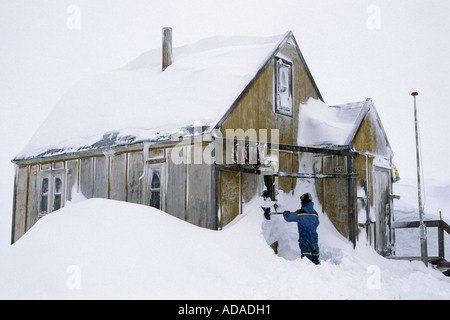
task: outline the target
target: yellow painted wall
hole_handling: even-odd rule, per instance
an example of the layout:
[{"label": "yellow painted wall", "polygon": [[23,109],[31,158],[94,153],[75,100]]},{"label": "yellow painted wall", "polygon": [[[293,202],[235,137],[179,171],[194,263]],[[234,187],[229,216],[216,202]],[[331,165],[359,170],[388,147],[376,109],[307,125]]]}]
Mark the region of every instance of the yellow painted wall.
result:
[{"label": "yellow painted wall", "polygon": [[[297,145],[299,104],[304,103],[311,97],[319,100],[319,94],[316,90],[310,78],[294,44],[288,41],[275,56],[292,61],[293,85],[293,117],[275,113],[274,108],[274,59],[272,59],[245,95],[228,116],[220,128],[222,136],[226,137],[226,129],[236,130],[240,129],[245,130],[254,129],[258,134],[258,142],[266,138],[259,135],[259,129],[268,129],[267,142],[271,142],[271,130],[276,129],[279,133],[279,144]],[[224,226],[239,214],[239,202],[242,197],[239,190],[245,189],[246,196],[244,202],[257,192],[257,179],[243,178],[239,180],[237,172],[221,172],[219,181],[220,187],[219,199]],[[279,152],[279,171],[290,172],[297,172],[299,164],[298,154],[289,152]],[[286,193],[295,189],[296,179],[282,177],[277,179],[278,188]]]}]

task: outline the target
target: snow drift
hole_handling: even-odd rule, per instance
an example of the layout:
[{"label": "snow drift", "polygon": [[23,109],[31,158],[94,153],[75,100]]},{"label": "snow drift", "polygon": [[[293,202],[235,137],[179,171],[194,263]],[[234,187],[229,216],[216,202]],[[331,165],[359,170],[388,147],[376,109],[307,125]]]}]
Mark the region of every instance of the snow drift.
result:
[{"label": "snow drift", "polygon": [[[256,198],[246,205],[244,214],[222,231],[207,230],[190,224],[151,207],[102,199],[92,199],[69,205],[43,218],[15,244],[11,246],[0,263],[0,298],[9,299],[263,299],[450,299],[450,281],[439,272],[423,266],[420,262],[392,261],[383,258],[361,242],[354,251],[351,244],[339,235],[325,215],[320,213],[319,239],[321,254],[321,265],[315,266],[307,260],[298,258],[299,252],[295,224],[289,224],[276,217],[270,221],[264,220],[261,208],[262,200]],[[274,254],[267,241],[271,231],[285,234],[282,257]],[[294,206],[294,199],[289,195],[281,195],[289,206]]]},{"label": "snow drift", "polygon": [[361,120],[360,116],[364,111],[366,101],[357,102],[334,106],[330,106],[317,99],[310,98],[304,103],[300,104],[299,111],[299,127],[297,141],[298,145],[348,145]]}]

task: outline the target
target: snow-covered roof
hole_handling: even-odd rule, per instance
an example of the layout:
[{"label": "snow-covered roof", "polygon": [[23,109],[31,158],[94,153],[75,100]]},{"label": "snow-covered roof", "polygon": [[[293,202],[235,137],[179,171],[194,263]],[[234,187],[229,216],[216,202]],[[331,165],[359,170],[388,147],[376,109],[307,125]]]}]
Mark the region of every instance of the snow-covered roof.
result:
[{"label": "snow-covered roof", "polygon": [[215,37],[202,40],[196,43],[173,49],[173,63],[162,73],[161,68],[161,48],[150,50],[121,68],[80,82],[71,88],[60,100],[16,160],[74,152],[102,146],[166,139],[175,131],[200,123],[205,127],[214,127],[228,110],[235,100],[282,43],[292,36],[292,31],[285,34],[271,37]]},{"label": "snow-covered roof", "polygon": [[[172,134],[193,133],[193,126],[201,125],[204,131],[209,130],[218,125],[240,95],[267,62],[274,55],[284,42],[293,39],[292,31],[282,35],[267,37],[215,37],[202,40],[196,43],[173,49],[173,63],[162,73],[161,68],[161,48],[147,51],[121,68],[82,81],[73,86],[59,101],[29,143],[14,160],[20,160],[54,155],[133,143],[169,140]],[[300,104],[298,145],[312,146],[349,145],[352,141],[371,104],[371,100],[332,106],[311,98],[305,104]]]},{"label": "snow-covered roof", "polygon": [[300,145],[317,146],[330,145],[349,145],[353,140],[360,126],[372,103],[370,99],[363,101],[345,104],[330,106],[319,100],[311,98],[305,104],[300,104],[299,117],[299,127],[297,143]]}]

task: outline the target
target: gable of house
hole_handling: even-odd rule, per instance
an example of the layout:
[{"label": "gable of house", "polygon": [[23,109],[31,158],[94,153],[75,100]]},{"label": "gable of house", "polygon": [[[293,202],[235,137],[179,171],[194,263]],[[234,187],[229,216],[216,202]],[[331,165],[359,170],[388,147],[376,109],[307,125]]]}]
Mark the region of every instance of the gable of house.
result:
[{"label": "gable of house", "polygon": [[[218,123],[216,127],[220,128],[224,136],[226,129],[235,129],[239,128],[244,130],[253,129],[257,132],[261,129],[280,129],[280,144],[297,145],[298,117],[300,104],[305,102],[310,98],[323,99],[303,57],[292,33],[290,31],[268,58],[260,70]],[[287,100],[284,106],[280,106],[282,99]],[[282,97],[281,90],[287,97]],[[280,90],[279,86],[285,86]]]},{"label": "gable of house", "polygon": [[[372,100],[368,98],[363,105],[367,110],[358,130],[354,134],[350,142],[353,144],[356,149],[362,153],[369,153],[381,156],[388,162],[394,156],[386,133],[378,113]],[[381,158],[379,164],[382,165]]]},{"label": "gable of house", "polygon": [[[300,126],[298,140],[302,145],[329,146],[347,146],[361,155],[353,160],[354,171],[360,175],[355,180],[355,186],[359,191],[358,196],[362,196],[365,179],[367,184],[370,201],[369,205],[373,212],[373,221],[378,220],[383,222],[388,220],[376,218],[376,211],[380,215],[385,214],[390,199],[385,190],[390,190],[390,171],[393,155],[389,142],[372,99],[339,105],[329,106],[317,100],[310,99],[307,103],[300,106]],[[315,185],[322,208],[341,234],[348,238],[350,231],[348,208],[348,182],[344,179],[327,179],[323,180],[316,180]],[[333,155],[317,157],[315,169],[325,174],[330,174],[340,172],[349,172],[348,161],[345,157]],[[359,200],[356,207],[359,212],[365,212],[365,205]],[[388,234],[387,229],[380,223],[377,229],[384,228],[379,237]],[[355,223],[358,224],[358,216],[355,216]],[[364,214],[363,223],[367,219]],[[387,241],[384,246],[388,246]]]},{"label": "gable of house", "polygon": [[[298,145],[297,137],[299,124],[299,105],[311,98],[316,99],[323,99],[293,35],[290,31],[268,57],[266,61],[259,71],[218,123],[216,127],[220,130],[221,135],[229,139],[236,138],[241,141],[266,142],[274,142],[290,146]],[[242,203],[247,202],[257,193],[261,183],[256,175],[230,171],[220,171],[218,175],[219,193],[219,209],[221,216],[221,224],[225,225],[234,219],[242,210]],[[281,152],[277,151],[279,171],[288,172],[298,172],[298,155],[287,152]],[[296,179],[280,177],[276,179],[276,186],[287,193],[295,187]],[[238,130],[245,136],[229,136],[228,132],[234,132]],[[269,149],[268,157],[272,155]]]}]

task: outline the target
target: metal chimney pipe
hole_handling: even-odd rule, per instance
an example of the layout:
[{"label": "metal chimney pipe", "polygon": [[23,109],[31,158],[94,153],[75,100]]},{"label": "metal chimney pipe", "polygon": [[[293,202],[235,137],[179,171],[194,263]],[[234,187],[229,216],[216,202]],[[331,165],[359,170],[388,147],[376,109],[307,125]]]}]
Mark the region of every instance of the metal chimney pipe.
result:
[{"label": "metal chimney pipe", "polygon": [[162,71],[163,71],[169,66],[172,64],[172,28],[168,27],[166,27],[162,29],[163,33],[162,38]]}]

